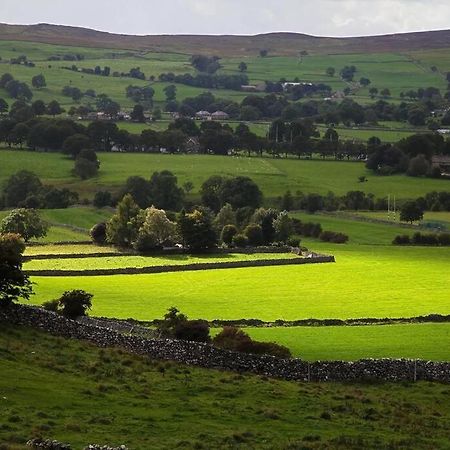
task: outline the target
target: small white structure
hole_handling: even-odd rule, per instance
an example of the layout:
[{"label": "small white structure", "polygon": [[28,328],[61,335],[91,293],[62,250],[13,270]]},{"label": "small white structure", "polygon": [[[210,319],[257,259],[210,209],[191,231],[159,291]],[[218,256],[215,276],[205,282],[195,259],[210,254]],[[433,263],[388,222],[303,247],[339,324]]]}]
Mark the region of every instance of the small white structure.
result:
[{"label": "small white structure", "polygon": [[211,115],[211,119],[220,121],[223,120],[227,120],[229,119],[229,115],[225,112],[221,111],[217,111],[212,114]]},{"label": "small white structure", "polygon": [[207,111],[198,111],[195,116],[197,118],[195,119],[204,120],[211,120],[211,113],[210,113]]}]

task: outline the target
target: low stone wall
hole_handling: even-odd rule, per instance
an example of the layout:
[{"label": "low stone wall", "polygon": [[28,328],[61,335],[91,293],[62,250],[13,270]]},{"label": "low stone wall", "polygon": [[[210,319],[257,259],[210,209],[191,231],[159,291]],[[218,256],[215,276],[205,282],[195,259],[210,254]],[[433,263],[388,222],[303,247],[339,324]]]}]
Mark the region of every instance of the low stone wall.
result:
[{"label": "low stone wall", "polygon": [[140,337],[124,335],[108,329],[76,322],[38,308],[16,305],[6,308],[0,308],[0,322],[8,322],[15,325],[31,326],[53,334],[67,338],[87,340],[100,347],[119,347],[135,354],[144,355],[156,360],[167,360],[212,369],[228,370],[243,373],[251,373],[288,380],[305,381],[358,381],[362,380],[397,381],[416,381],[423,380],[450,383],[450,363],[406,360],[362,360],[354,362],[345,362],[339,361],[310,363],[297,359],[289,359],[285,360],[270,356],[253,355],[222,350],[206,344],[181,341],[149,339]]},{"label": "low stone wall", "polygon": [[95,252],[93,253],[88,253],[56,254],[47,254],[31,255],[27,255],[23,256],[23,261],[25,262],[33,260],[39,260],[74,259],[97,258],[102,257],[109,257],[132,256],[140,256],[136,253],[128,252],[129,253],[107,252]]},{"label": "low stone wall", "polygon": [[214,262],[208,263],[198,263],[179,265],[170,265],[154,266],[139,268],[124,268],[104,269],[82,270],[27,270],[26,274],[30,276],[51,276],[55,277],[64,276],[101,276],[122,275],[151,274],[173,272],[210,270],[240,268],[278,266],[327,263],[335,262],[334,256],[315,256],[317,257],[305,258],[279,259],[265,260],[243,261]]}]

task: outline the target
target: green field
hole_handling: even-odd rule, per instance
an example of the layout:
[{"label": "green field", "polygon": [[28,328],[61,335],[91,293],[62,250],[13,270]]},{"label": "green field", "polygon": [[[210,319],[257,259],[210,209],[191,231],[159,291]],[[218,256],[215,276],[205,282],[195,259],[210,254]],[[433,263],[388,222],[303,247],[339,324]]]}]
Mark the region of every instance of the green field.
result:
[{"label": "green field", "polygon": [[87,244],[58,245],[56,244],[46,244],[48,245],[27,246],[24,254],[27,256],[48,255],[63,255],[80,254],[105,253],[115,252],[119,253],[119,250],[114,247],[104,246],[99,246]]},{"label": "green field", "polygon": [[[35,98],[47,101],[56,99],[68,108],[74,103],[71,99],[61,95],[61,88],[70,84],[83,90],[93,89],[100,93],[106,93],[125,107],[132,107],[132,102],[125,97],[125,89],[129,84],[146,85],[145,81],[127,78],[107,77],[79,73],[62,69],[73,64],[79,67],[93,68],[97,65],[110,67],[112,71],[127,72],[134,67],[140,67],[147,77],[152,75],[157,78],[161,73],[170,72],[177,74],[194,73],[188,55],[169,53],[135,52],[95,48],[67,47],[46,44],[8,41],[1,41],[0,46],[0,54],[3,60],[0,66],[0,72],[11,72],[17,79],[30,83],[32,76],[43,72],[47,80],[47,88],[33,90]],[[446,84],[443,74],[450,69],[448,51],[444,49],[402,55],[391,53],[327,55],[307,56],[301,61],[295,57],[286,57],[274,56],[267,58],[252,57],[234,58],[224,58],[220,61],[223,67],[219,73],[233,74],[238,72],[238,65],[242,60],[247,63],[250,83],[256,83],[268,80],[277,81],[283,78],[291,80],[297,77],[302,81],[328,84],[335,90],[342,90],[346,85],[338,76],[330,77],[325,75],[326,68],[330,66],[335,67],[337,72],[346,65],[353,65],[357,66],[356,81],[365,76],[372,81],[372,85],[380,89],[389,88],[396,101],[401,91],[432,86],[445,90]],[[8,59],[24,54],[37,65],[33,68],[7,64]],[[248,93],[236,91],[211,90],[216,96],[240,101]],[[48,56],[79,53],[86,58],[82,61],[47,61]],[[205,90],[178,84],[178,99],[196,95]],[[157,104],[162,104],[164,97],[163,89],[166,83],[155,82],[153,86],[155,90],[155,100]],[[367,88],[357,91],[358,101],[371,102]],[[439,70],[435,73],[430,69],[435,64]]]},{"label": "green field", "polygon": [[[380,177],[367,170],[362,162],[348,162],[295,160],[199,155],[131,154],[105,153],[99,154],[101,165],[98,177],[83,181],[72,176],[73,161],[60,154],[4,150],[0,150],[2,169],[0,176],[1,184],[12,174],[23,169],[34,171],[48,185],[65,186],[80,193],[82,198],[92,197],[97,190],[102,189],[118,190],[129,176],[138,175],[149,178],[154,171],[171,170],[177,177],[181,185],[188,180],[194,183],[194,189],[192,195],[196,196],[203,182],[211,175],[240,176],[247,176],[253,179],[260,187],[267,199],[273,199],[284,194],[288,189],[292,192],[301,191],[305,193],[315,192],[325,194],[330,191],[340,196],[352,190],[359,190],[373,194],[377,197],[385,197],[389,194],[397,194],[397,199],[416,198],[428,192],[448,190],[448,180],[414,178],[403,175]],[[359,183],[357,178],[364,175],[368,178],[368,183]]]},{"label": "green field", "polygon": [[204,263],[230,262],[264,260],[287,259],[299,258],[293,253],[287,253],[265,254],[260,253],[258,254],[230,254],[203,256],[184,255],[164,256],[124,256],[81,258],[36,260],[32,260],[24,264],[24,270],[85,270],[108,269],[131,268],[142,268],[154,266],[181,265]]},{"label": "green field", "polygon": [[[426,212],[422,221],[416,224],[424,225],[429,224],[438,224],[445,229],[450,230],[450,212]],[[389,216],[386,212],[382,212],[379,211],[375,212],[359,212],[353,213],[357,216],[360,216],[366,218],[380,220],[384,221],[388,223],[399,224],[400,222],[400,216],[398,212],[394,218],[392,212]]]},{"label": "green field", "polygon": [[394,325],[320,327],[296,327],[248,328],[244,329],[254,339],[269,342],[273,341],[286,346],[292,351],[293,355],[310,361],[323,360],[355,360],[367,358],[402,358],[449,361],[450,357],[450,324],[400,324]]},{"label": "green field", "polygon": [[432,313],[450,314],[450,306],[447,287],[450,282],[450,273],[444,269],[450,262],[450,253],[447,249],[435,248],[405,248],[377,246],[344,246],[340,248],[316,243],[312,248],[336,254],[337,264],[222,270],[198,272],[168,273],[149,275],[83,277],[34,277],[36,293],[31,302],[36,304],[57,297],[64,291],[70,289],[85,289],[95,295],[92,314],[120,318],[132,317],[142,320],[161,318],[169,306],[175,306],[193,318],[226,319],[256,318],[268,321],[279,319],[290,320],[313,318],[406,317]]},{"label": "green field", "polygon": [[207,448],[248,448],[277,449],[308,448],[311,444],[318,448],[412,448],[419,449],[444,448],[448,444],[450,423],[450,405],[445,399],[450,390],[445,386],[431,383],[330,384],[284,382],[260,377],[186,367],[172,363],[155,362],[112,349],[99,349],[85,343],[53,337],[47,334],[22,328],[2,326],[0,330],[0,353],[2,360],[0,367],[0,441],[7,449],[24,450],[26,440],[38,435],[71,443],[74,449],[82,448],[89,443],[116,445],[124,444],[135,450],[178,448],[192,449]]}]

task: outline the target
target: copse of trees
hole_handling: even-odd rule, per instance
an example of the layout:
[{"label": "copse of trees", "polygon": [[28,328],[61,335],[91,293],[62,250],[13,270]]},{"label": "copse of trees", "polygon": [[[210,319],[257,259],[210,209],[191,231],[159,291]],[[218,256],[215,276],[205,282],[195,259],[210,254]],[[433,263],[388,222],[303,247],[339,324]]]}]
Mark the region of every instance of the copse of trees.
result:
[{"label": "copse of trees", "polygon": [[191,64],[194,68],[200,72],[205,72],[210,74],[214,74],[221,67],[219,62],[220,58],[217,56],[211,56],[213,57],[202,55],[193,55],[190,60]]},{"label": "copse of trees", "polygon": [[[194,75],[187,73],[179,75],[170,72],[168,73],[163,73],[159,75],[159,81],[164,82],[183,84],[189,86],[210,89],[221,89],[240,90],[243,85],[247,85],[250,82],[248,77],[245,73],[226,75],[228,74],[200,73]],[[174,100],[176,98],[170,98],[170,100]]]},{"label": "copse of trees", "polygon": [[38,239],[46,236],[49,228],[48,223],[43,220],[37,210],[33,209],[20,208],[11,211],[0,223],[0,233],[5,234],[10,233],[20,235],[24,240],[26,242],[33,238]]}]

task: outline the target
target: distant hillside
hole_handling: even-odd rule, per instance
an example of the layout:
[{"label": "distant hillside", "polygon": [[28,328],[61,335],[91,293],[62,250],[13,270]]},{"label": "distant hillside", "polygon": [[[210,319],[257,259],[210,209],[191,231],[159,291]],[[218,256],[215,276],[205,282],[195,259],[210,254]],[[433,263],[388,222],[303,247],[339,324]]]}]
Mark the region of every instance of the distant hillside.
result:
[{"label": "distant hillside", "polygon": [[14,25],[0,24],[0,40],[15,40],[78,46],[185,53],[189,54],[198,53],[219,54],[225,56],[253,56],[263,49],[267,49],[273,55],[296,55],[302,51],[307,51],[312,54],[335,54],[369,52],[401,52],[445,48],[450,46],[450,30],[435,31],[350,38],[339,38],[317,37],[294,33],[274,33],[251,36],[162,35],[135,36],[107,33],[84,28],[46,24],[28,25]]}]

